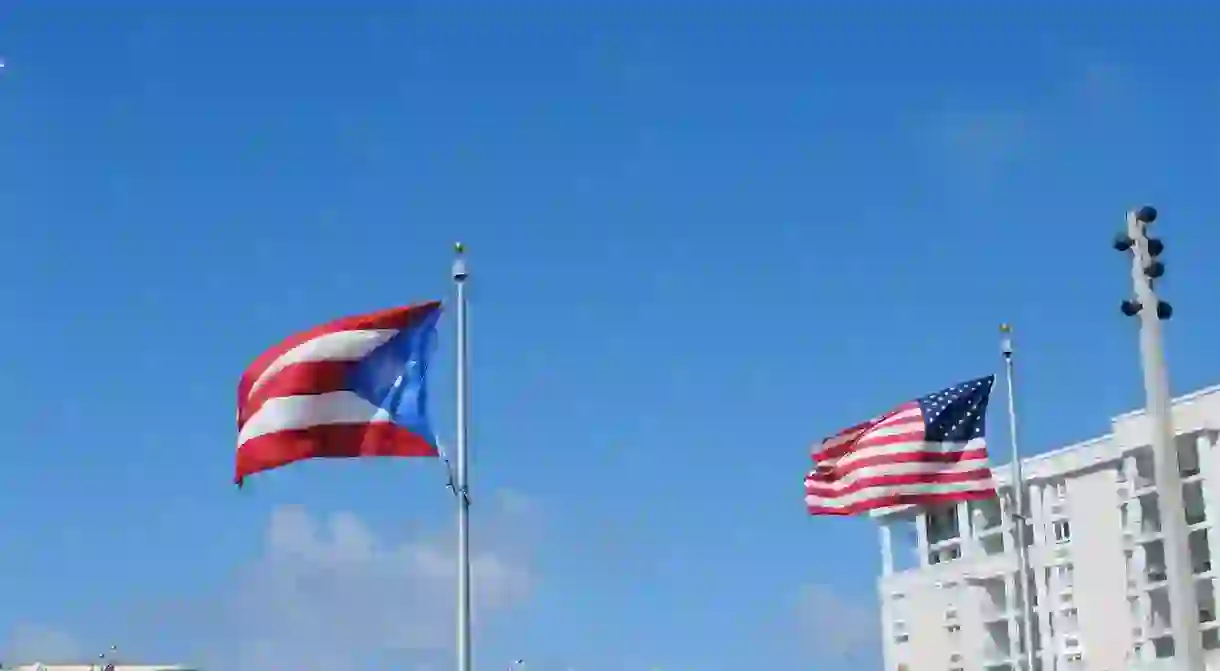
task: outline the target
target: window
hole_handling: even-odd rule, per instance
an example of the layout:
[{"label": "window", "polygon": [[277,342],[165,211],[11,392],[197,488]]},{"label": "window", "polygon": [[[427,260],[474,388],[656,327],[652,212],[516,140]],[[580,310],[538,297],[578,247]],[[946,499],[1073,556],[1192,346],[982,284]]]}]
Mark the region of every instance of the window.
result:
[{"label": "window", "polygon": [[1074,575],[1074,566],[1070,563],[1060,565],[1055,567],[1056,577],[1062,589],[1070,589],[1073,583]]},{"label": "window", "polygon": [[1074,607],[1063,608],[1060,614],[1059,631],[1065,634],[1075,634],[1079,629],[1078,610]]},{"label": "window", "polygon": [[957,624],[947,625],[946,630],[951,634],[956,634],[960,633],[961,629],[961,625]]},{"label": "window", "polygon": [[1071,537],[1071,533],[1070,522],[1067,520],[1059,520],[1054,522],[1053,526],[1054,538],[1056,543],[1065,543],[1070,541]]},{"label": "window", "polygon": [[1203,641],[1202,645],[1205,650],[1215,650],[1220,647],[1220,633],[1215,629],[1208,629],[1203,631],[1202,637]]},{"label": "window", "polygon": [[959,559],[962,552],[959,544],[955,543],[951,544],[944,544],[934,549],[930,550],[928,557],[929,564],[937,564]]},{"label": "window", "polygon": [[959,527],[956,507],[945,507],[927,511],[926,524],[928,543],[935,543],[959,537]]}]

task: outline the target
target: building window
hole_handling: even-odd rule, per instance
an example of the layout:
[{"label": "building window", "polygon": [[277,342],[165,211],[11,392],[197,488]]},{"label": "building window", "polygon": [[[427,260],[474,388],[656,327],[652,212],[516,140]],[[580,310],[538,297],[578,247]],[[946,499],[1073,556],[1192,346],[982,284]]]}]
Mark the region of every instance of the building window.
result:
[{"label": "building window", "polygon": [[947,562],[961,558],[962,552],[960,545],[955,542],[948,544],[943,544],[935,547],[928,552],[928,563],[933,565]]},{"label": "building window", "polygon": [[1072,587],[1074,578],[1074,566],[1070,563],[1066,563],[1055,567],[1056,576],[1061,589],[1069,589]]},{"label": "building window", "polygon": [[935,543],[955,538],[960,536],[956,507],[947,507],[928,510],[926,521],[928,543]]},{"label": "building window", "polygon": [[1068,543],[1071,539],[1071,533],[1070,522],[1067,520],[1059,520],[1054,522],[1053,527],[1054,538],[1056,543]]},{"label": "building window", "polygon": [[1216,629],[1211,629],[1203,630],[1202,636],[1203,640],[1202,645],[1205,650],[1215,650],[1220,648],[1220,632]]},{"label": "building window", "polygon": [[900,619],[893,622],[893,635],[895,642],[899,644],[906,643],[909,637],[906,628],[906,623]]}]

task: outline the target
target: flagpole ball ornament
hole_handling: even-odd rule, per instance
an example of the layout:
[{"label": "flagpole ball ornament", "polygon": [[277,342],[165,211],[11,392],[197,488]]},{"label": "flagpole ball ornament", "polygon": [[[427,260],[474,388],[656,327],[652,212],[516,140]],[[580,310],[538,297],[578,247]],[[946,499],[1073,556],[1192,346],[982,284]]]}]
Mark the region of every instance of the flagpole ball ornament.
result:
[{"label": "flagpole ball ornament", "polygon": [[463,243],[459,242],[454,242],[454,249],[456,257],[453,264],[452,273],[454,281],[459,282],[463,282],[468,276],[464,257],[465,251],[465,247]]},{"label": "flagpole ball ornament", "polygon": [[1135,213],[1136,220],[1141,223],[1146,224],[1152,224],[1157,218],[1158,212],[1153,206],[1146,205],[1139,208]]},{"label": "flagpole ball ornament", "polygon": [[1011,338],[1012,326],[1007,323],[1002,323],[999,328],[1001,335],[1001,352],[1004,357],[1007,358],[1011,357],[1013,350]]}]

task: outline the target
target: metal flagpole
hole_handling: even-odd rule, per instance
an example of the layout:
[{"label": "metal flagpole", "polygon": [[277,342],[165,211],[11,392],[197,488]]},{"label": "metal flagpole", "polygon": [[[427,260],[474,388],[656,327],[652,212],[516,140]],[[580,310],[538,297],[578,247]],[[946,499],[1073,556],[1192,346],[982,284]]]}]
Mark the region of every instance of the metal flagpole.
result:
[{"label": "metal flagpole", "polygon": [[471,577],[469,535],[468,448],[467,439],[468,426],[467,333],[467,303],[465,288],[468,276],[463,245],[458,242],[455,246],[456,257],[452,267],[452,275],[456,288],[456,323],[457,329],[456,382],[457,403],[456,416],[456,468],[454,484],[458,501],[458,534],[457,635],[457,671],[472,671],[471,640]]},{"label": "metal flagpole", "polygon": [[1015,510],[1011,516],[1015,522],[1018,564],[1017,594],[1020,594],[1023,654],[1026,671],[1034,671],[1035,653],[1033,643],[1033,627],[1036,620],[1033,614],[1033,604],[1029,592],[1029,573],[1030,565],[1026,529],[1027,514],[1021,457],[1019,452],[1014,387],[1014,366],[1011,327],[1005,323],[1001,328],[1001,350],[1004,357],[1012,467],[1012,473]]}]

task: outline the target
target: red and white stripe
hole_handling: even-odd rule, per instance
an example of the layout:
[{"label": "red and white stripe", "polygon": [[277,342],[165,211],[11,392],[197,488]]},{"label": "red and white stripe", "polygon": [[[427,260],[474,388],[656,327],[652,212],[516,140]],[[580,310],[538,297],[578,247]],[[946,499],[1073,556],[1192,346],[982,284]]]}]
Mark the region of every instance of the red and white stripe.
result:
[{"label": "red and white stripe", "polygon": [[929,442],[925,440],[924,419],[918,403],[911,402],[875,419],[849,428],[823,441],[815,449],[813,456],[816,467],[805,478],[806,504],[811,515],[852,515],[876,509],[909,504],[925,505],[994,497],[996,492],[985,443],[981,438],[963,443]]},{"label": "red and white stripe", "polygon": [[385,411],[347,389],[348,374],[352,366],[402,330],[415,325],[441,306],[437,301],[340,319],[292,336],[263,353],[244,372],[238,385],[238,433],[235,481],[240,484],[245,476],[308,458],[378,456],[436,456],[437,450],[427,439],[393,423]]}]

